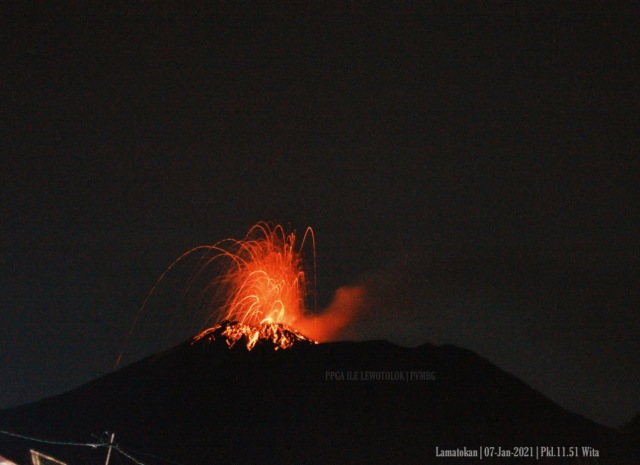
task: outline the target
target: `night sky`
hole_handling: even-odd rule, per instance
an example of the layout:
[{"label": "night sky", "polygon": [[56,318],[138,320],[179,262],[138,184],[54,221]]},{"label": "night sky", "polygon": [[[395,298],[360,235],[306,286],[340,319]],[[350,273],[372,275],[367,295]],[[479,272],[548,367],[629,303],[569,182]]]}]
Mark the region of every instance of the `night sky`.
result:
[{"label": "night sky", "polygon": [[[54,395],[110,372],[146,295],[168,264],[188,248],[244,235],[257,220],[274,221],[301,233],[311,225],[317,237],[318,306],[328,305],[337,287],[357,283],[366,285],[372,306],[359,315],[343,336],[356,339],[385,338],[401,344],[450,343],[474,350],[568,409],[608,425],[619,426],[640,410],[640,90],[640,20],[638,10],[609,11],[605,4],[591,9],[541,12],[504,1],[395,7],[351,1],[346,8],[305,4],[285,12],[227,1],[210,7],[184,7],[154,2],[115,7],[2,7],[0,209],[0,409]],[[191,335],[192,327],[170,314],[166,298],[150,305],[132,342],[141,355],[169,347]],[[167,296],[181,285],[176,278],[164,292]]]}]

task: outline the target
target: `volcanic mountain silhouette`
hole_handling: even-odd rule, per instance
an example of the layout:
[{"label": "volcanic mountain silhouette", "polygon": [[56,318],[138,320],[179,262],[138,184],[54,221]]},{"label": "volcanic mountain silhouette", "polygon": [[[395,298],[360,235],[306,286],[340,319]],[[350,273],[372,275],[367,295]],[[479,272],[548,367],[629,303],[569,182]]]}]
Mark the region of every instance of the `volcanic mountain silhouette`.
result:
[{"label": "volcanic mountain silhouette", "polygon": [[[116,442],[145,464],[179,463],[184,464],[269,464],[478,463],[478,459],[438,458],[436,451],[487,446],[510,448],[517,446],[592,446],[608,459],[605,463],[618,463],[610,452],[615,431],[566,411],[519,380],[470,351],[449,345],[424,345],[409,349],[383,341],[322,343],[294,343],[288,350],[275,350],[271,341],[262,339],[250,352],[243,343],[230,348],[222,333],[231,323],[225,323],[205,337],[191,340],[126,367],[59,396],[0,412],[0,429],[37,438],[65,441],[96,443],[92,434],[116,433]],[[31,447],[75,465],[104,463],[107,450],[46,444],[0,435],[0,453],[23,463]],[[554,458],[535,463],[586,463],[593,462]],[[517,459],[509,463],[534,463],[530,460]],[[122,457],[116,463],[131,463]]]}]

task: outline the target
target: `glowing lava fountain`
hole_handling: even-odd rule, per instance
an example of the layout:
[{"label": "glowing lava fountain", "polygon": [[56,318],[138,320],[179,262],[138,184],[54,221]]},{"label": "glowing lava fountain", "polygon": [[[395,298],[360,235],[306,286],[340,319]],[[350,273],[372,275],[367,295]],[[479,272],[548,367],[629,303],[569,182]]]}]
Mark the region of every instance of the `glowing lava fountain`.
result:
[{"label": "glowing lava fountain", "polygon": [[230,348],[240,340],[245,340],[247,349],[251,350],[259,341],[270,341],[276,350],[289,348],[297,341],[310,341],[294,329],[296,322],[304,318],[306,313],[305,302],[307,283],[302,264],[301,252],[307,238],[310,237],[315,261],[315,241],[312,228],[307,228],[298,250],[295,233],[286,234],[282,226],[262,222],[252,227],[244,240],[228,239],[212,247],[213,255],[202,263],[202,270],[207,269],[214,261],[226,261],[223,271],[219,277],[212,280],[205,290],[212,286],[216,289],[216,294],[226,296],[224,303],[209,319],[215,315],[217,324],[195,337],[194,342],[204,338],[214,338],[218,329],[223,329],[222,334]]},{"label": "glowing lava fountain", "polygon": [[[312,228],[306,229],[299,246],[297,246],[295,233],[286,233],[282,226],[264,222],[260,222],[249,230],[244,239],[225,239],[213,245],[199,246],[189,250],[176,259],[162,274],[146,298],[135,320],[116,364],[118,366],[138,320],[148,301],[169,272],[186,260],[198,257],[188,280],[186,293],[196,293],[197,305],[208,310],[204,327],[214,324],[193,340],[210,339],[219,333],[226,338],[229,347],[233,347],[240,339],[245,340],[247,349],[251,350],[260,340],[271,341],[275,349],[289,347],[297,340],[311,341],[295,329],[297,323],[311,329],[309,321],[314,315],[308,315],[305,304],[308,289],[301,254],[306,242],[310,240],[314,261],[313,270],[315,287],[315,240]],[[222,328],[222,332],[215,331]]]},{"label": "glowing lava fountain", "polygon": [[294,233],[286,234],[281,225],[273,227],[267,223],[257,223],[249,232],[244,240],[227,240],[212,247],[215,254],[210,260],[227,260],[229,264],[219,279],[212,282],[227,298],[218,314],[218,321],[225,320],[235,321],[252,326],[268,323],[277,323],[293,326],[298,318],[304,317],[307,283],[300,254],[307,237],[311,238],[315,258],[315,242],[312,229],[307,227],[299,249],[296,251],[296,237]]}]

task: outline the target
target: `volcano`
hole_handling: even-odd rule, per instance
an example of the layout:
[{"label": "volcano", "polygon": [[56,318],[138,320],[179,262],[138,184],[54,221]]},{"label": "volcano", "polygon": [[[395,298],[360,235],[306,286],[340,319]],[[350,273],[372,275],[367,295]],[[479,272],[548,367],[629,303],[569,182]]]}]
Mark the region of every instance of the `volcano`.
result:
[{"label": "volcano", "polygon": [[[384,341],[315,343],[283,326],[265,326],[251,351],[246,347],[252,336],[244,334],[234,340],[229,335],[243,329],[240,324],[227,321],[173,348],[147,358],[66,393],[30,404],[0,412],[0,430],[28,437],[55,441],[94,444],[106,431],[116,433],[116,443],[143,464],[255,464],[403,463],[408,464],[454,463],[440,454],[461,454],[487,447],[507,449],[549,447],[554,456],[536,459],[517,459],[510,463],[589,463],[582,455],[582,447],[590,447],[609,463],[625,463],[614,456],[615,431],[565,410],[519,380],[474,353],[454,346],[425,344],[411,349]],[[31,447],[73,465],[104,463],[107,449],[46,443],[0,434],[0,454],[24,464]],[[478,457],[458,457],[455,463],[478,463]],[[570,447],[579,448],[580,458],[566,458]],[[113,463],[131,463],[128,459],[114,452]],[[286,350],[281,350],[283,340],[288,341]]]}]

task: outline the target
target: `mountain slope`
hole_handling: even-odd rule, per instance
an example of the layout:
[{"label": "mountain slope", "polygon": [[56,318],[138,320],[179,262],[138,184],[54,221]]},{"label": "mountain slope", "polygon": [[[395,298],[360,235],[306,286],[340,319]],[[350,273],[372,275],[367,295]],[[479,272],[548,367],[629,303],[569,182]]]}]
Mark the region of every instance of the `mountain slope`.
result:
[{"label": "mountain slope", "polygon": [[[424,345],[409,349],[381,341],[318,344],[296,343],[290,349],[274,351],[269,341],[259,343],[249,352],[242,343],[230,349],[220,334],[187,342],[56,397],[0,412],[0,429],[43,438],[95,442],[91,435],[113,430],[120,444],[138,452],[137,458],[148,464],[161,462],[143,451],[184,464],[241,463],[420,463],[444,463],[451,459],[436,458],[436,449],[477,448],[481,446],[591,446],[599,449],[602,457],[614,431],[562,409],[531,388],[470,351],[451,346]],[[22,461],[27,447],[35,447],[73,464],[104,463],[105,450],[31,443],[0,435],[0,452]],[[547,463],[575,463],[556,457]],[[458,459],[457,463],[477,463],[477,459]]]}]

